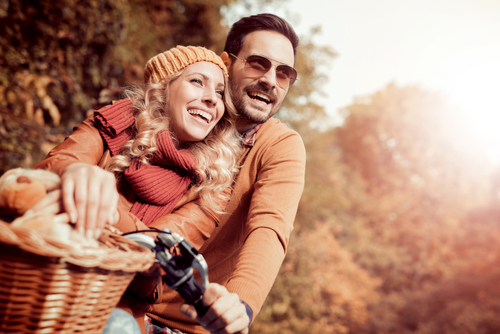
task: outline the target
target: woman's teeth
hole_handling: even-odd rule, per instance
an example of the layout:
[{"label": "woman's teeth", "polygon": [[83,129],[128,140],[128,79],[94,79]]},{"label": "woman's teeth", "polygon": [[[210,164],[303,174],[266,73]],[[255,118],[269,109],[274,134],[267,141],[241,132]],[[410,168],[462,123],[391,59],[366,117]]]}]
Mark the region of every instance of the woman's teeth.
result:
[{"label": "woman's teeth", "polygon": [[208,124],[211,121],[212,117],[210,114],[201,110],[188,110],[188,113],[192,115],[198,115],[206,120]]}]

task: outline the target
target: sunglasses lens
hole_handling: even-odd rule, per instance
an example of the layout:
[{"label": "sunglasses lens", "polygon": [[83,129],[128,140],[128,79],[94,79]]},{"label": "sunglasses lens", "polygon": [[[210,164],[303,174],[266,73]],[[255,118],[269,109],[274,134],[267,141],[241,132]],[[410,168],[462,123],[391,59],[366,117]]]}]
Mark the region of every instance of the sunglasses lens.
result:
[{"label": "sunglasses lens", "polygon": [[272,66],[271,61],[263,57],[257,56],[251,56],[247,58],[246,63],[246,71],[249,76],[253,76],[256,77],[264,75],[271,67]]},{"label": "sunglasses lens", "polygon": [[[259,77],[265,75],[269,71],[272,66],[271,60],[260,56],[252,55],[246,59],[245,69],[248,76],[253,77]],[[295,69],[287,65],[280,65],[276,67],[277,82],[281,87],[286,88],[292,85],[295,81],[297,77],[297,73]]]},{"label": "sunglasses lens", "polygon": [[278,81],[282,87],[287,87],[292,85],[295,81],[297,77],[297,73],[295,69],[289,66],[285,65],[281,65],[276,68],[277,77]]}]

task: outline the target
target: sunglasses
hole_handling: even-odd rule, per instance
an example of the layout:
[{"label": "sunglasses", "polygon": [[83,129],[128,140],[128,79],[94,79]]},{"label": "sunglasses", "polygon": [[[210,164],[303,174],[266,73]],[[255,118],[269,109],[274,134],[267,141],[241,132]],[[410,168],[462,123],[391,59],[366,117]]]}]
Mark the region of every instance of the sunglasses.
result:
[{"label": "sunglasses", "polygon": [[297,79],[297,71],[293,67],[286,65],[273,65],[269,59],[262,56],[254,55],[247,57],[247,59],[242,59],[233,54],[229,54],[232,56],[244,62],[245,62],[244,70],[247,75],[252,78],[258,78],[264,76],[273,66],[276,70],[276,75],[277,83],[281,88],[285,89],[293,85],[293,84]]}]

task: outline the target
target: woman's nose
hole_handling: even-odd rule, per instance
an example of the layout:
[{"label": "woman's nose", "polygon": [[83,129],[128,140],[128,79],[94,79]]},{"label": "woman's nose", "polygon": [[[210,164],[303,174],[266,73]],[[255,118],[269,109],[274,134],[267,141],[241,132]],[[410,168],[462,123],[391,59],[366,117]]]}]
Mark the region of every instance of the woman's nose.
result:
[{"label": "woman's nose", "polygon": [[203,102],[207,103],[209,105],[215,105],[217,102],[217,95],[214,89],[205,89],[204,91]]}]

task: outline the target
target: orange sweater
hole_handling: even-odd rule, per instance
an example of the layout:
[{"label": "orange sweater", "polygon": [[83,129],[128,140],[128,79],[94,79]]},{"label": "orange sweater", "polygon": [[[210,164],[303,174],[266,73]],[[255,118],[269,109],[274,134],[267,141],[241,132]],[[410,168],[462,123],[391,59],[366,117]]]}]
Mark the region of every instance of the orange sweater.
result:
[{"label": "orange sweater", "polygon": [[[258,314],[273,284],[285,255],[287,246],[304,184],[305,162],[306,155],[302,140],[296,132],[289,129],[276,119],[271,118],[257,131],[256,142],[253,147],[246,147],[241,160],[243,164],[234,188],[233,195],[220,222],[210,237],[200,249],[208,264],[210,281],[226,286],[229,291],[235,293],[252,308],[254,318]],[[179,312],[179,307],[182,302],[178,294],[164,287],[162,303],[155,305],[148,315],[172,328],[176,328],[191,333],[206,333],[201,326],[194,323]],[[187,203],[176,212],[198,212],[201,210],[193,203]]]},{"label": "orange sweater", "polygon": [[[243,165],[234,187],[233,195],[222,217],[201,210],[196,201],[187,203],[172,213],[153,222],[149,227],[168,228],[177,232],[198,247],[208,263],[210,281],[224,285],[230,292],[234,292],[252,308],[254,318],[259,312],[273,284],[285,255],[287,246],[304,184],[305,164],[306,155],[302,140],[298,134],[276,119],[270,118],[257,132],[255,146],[246,148],[240,161]],[[100,138],[91,121],[86,121],[62,144],[50,153],[48,158],[34,167],[49,169],[61,173],[68,164],[78,161],[99,164],[105,154],[105,149]],[[172,328],[176,328],[189,333],[207,333],[204,329],[195,322],[180,313],[179,306],[183,302],[179,295],[165,286],[161,303],[152,306],[148,315]],[[120,200],[127,207],[130,202],[130,196],[128,202],[124,197]],[[131,216],[122,218],[123,221],[131,220]],[[135,221],[137,228],[141,228],[140,222]]]}]

